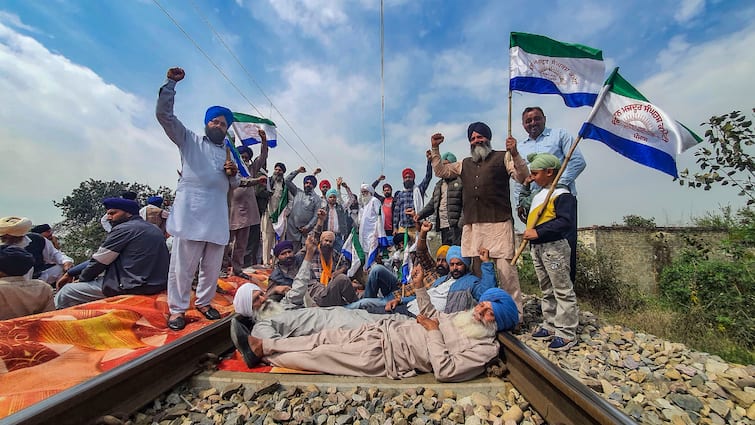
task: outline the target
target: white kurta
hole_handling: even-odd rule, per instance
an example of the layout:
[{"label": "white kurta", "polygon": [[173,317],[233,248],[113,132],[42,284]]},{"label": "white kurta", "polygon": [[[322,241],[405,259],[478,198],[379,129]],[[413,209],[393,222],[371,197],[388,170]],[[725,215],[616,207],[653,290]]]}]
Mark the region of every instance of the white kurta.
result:
[{"label": "white kurta", "polygon": [[182,169],[178,184],[173,208],[167,222],[167,230],[171,235],[188,240],[209,242],[220,245],[227,245],[229,238],[229,223],[227,194],[230,186],[234,187],[238,186],[239,176],[227,177],[223,168],[226,157],[225,148],[214,144],[205,137],[201,137],[185,127],[173,113],[173,109],[176,81],[168,80],[160,89],[156,112],[157,118],[171,141],[178,146],[181,157]]},{"label": "white kurta", "polygon": [[376,197],[371,197],[369,202],[359,210],[359,240],[363,250],[367,258],[366,260],[365,269],[371,265],[370,259],[374,260],[379,244],[380,237],[385,237],[385,232],[381,216],[382,206],[380,201]]}]

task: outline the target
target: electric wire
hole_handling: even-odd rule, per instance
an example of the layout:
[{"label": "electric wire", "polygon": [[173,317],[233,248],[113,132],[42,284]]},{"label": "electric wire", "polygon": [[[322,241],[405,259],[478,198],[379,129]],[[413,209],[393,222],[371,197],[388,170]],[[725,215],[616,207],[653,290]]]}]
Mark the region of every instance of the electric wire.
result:
[{"label": "electric wire", "polygon": [[[293,126],[265,92],[248,70],[242,63],[230,47],[226,43],[223,38],[215,29],[208,19],[200,11],[194,0],[190,0],[195,11],[216,37],[245,73],[247,77],[255,86],[272,107],[280,116],[296,137],[317,162],[319,164],[324,164],[312,151],[296,131]],[[255,108],[260,115],[264,115],[256,108]],[[321,169],[325,171],[324,165],[321,165]]]},{"label": "electric wire", "polygon": [[[261,115],[262,114],[253,103],[230,78],[222,69],[188,33],[164,7],[159,2],[159,0],[153,0],[156,6],[162,10],[163,12],[171,21],[185,36],[194,46],[216,69],[231,85],[250,105],[256,111]],[[302,157],[296,149],[294,149],[283,137],[283,140],[302,161],[310,167],[312,167],[312,165]]]},{"label": "electric wire", "polygon": [[381,89],[381,130],[382,152],[381,171],[381,175],[385,175],[385,105],[384,82],[384,0],[380,0],[380,67]]}]

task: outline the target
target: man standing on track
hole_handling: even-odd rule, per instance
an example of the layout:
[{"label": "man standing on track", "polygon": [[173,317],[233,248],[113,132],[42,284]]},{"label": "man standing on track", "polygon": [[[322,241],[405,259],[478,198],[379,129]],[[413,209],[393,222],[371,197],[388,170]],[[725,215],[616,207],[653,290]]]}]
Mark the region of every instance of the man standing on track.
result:
[{"label": "man standing on track", "polygon": [[228,190],[239,185],[236,164],[228,158],[223,143],[228,128],[233,121],[232,111],[224,107],[214,106],[207,109],[205,116],[205,136],[200,136],[185,127],[173,113],[175,85],[186,76],[182,68],[170,68],[167,72],[167,80],[160,89],[156,109],[156,117],[169,138],[180,149],[182,169],[177,188],[175,202],[167,223],[167,230],[174,238],[168,278],[168,301],[170,312],[168,326],[174,330],[181,330],[186,326],[185,313],[189,306],[193,279],[198,266],[200,270],[196,294],[195,306],[207,319],[216,320],[221,317],[218,311],[210,304],[215,295],[225,246],[229,242]]},{"label": "man standing on track", "polygon": [[476,122],[469,125],[467,132],[471,155],[460,162],[442,164],[439,149],[445,138],[440,132],[431,136],[431,160],[436,176],[443,178],[461,176],[463,188],[463,214],[464,222],[461,247],[463,256],[474,257],[482,247],[489,249],[489,255],[495,262],[500,286],[510,294],[516,303],[521,318],[522,316],[522,296],[516,267],[509,264],[514,255],[514,230],[510,197],[509,183],[511,178],[522,183],[528,174],[526,164],[517,151],[516,140],[509,136],[506,141],[506,149],[511,154],[509,158],[504,151],[494,151],[491,146],[492,131],[485,123]]}]

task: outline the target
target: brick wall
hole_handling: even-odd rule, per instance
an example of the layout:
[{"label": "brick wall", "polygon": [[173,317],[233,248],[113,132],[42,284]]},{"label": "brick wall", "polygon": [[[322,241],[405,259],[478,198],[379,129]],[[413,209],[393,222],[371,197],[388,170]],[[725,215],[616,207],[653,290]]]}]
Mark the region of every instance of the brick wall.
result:
[{"label": "brick wall", "polygon": [[578,238],[584,245],[590,249],[608,254],[615,259],[617,266],[617,273],[620,280],[635,285],[644,291],[651,293],[657,293],[657,280],[662,269],[678,256],[681,249],[688,246],[685,238],[693,238],[700,241],[706,246],[711,247],[714,255],[719,242],[727,235],[724,231],[705,228],[685,227],[658,227],[651,229],[618,226],[604,227],[595,226],[590,228],[582,228],[578,230]]}]

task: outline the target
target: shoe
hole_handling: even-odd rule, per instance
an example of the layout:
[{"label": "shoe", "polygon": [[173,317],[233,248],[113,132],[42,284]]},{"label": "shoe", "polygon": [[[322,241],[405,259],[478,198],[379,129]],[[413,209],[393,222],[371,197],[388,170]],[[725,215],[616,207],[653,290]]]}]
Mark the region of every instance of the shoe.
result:
[{"label": "shoe", "polygon": [[250,333],[249,329],[245,326],[235,317],[231,321],[231,338],[234,345],[241,355],[245,363],[250,369],[253,368],[259,364],[261,359],[254,354],[248,342],[248,337]]},{"label": "shoe", "polygon": [[209,320],[217,320],[221,318],[221,316],[219,312],[213,307],[210,305],[206,305],[208,306],[197,307],[197,310],[201,313]]},{"label": "shoe", "polygon": [[570,339],[566,339],[559,337],[555,337],[551,343],[549,344],[548,348],[553,351],[565,351],[571,348],[577,344],[575,339],[568,340]]},{"label": "shoe", "polygon": [[183,314],[180,315],[173,319],[169,319],[167,325],[168,323],[168,327],[172,330],[177,331],[181,330],[185,328],[186,324],[185,318]]},{"label": "shoe", "polygon": [[534,338],[541,339],[550,339],[552,338],[554,334],[550,332],[546,329],[542,327],[540,327],[534,332],[530,335]]}]

